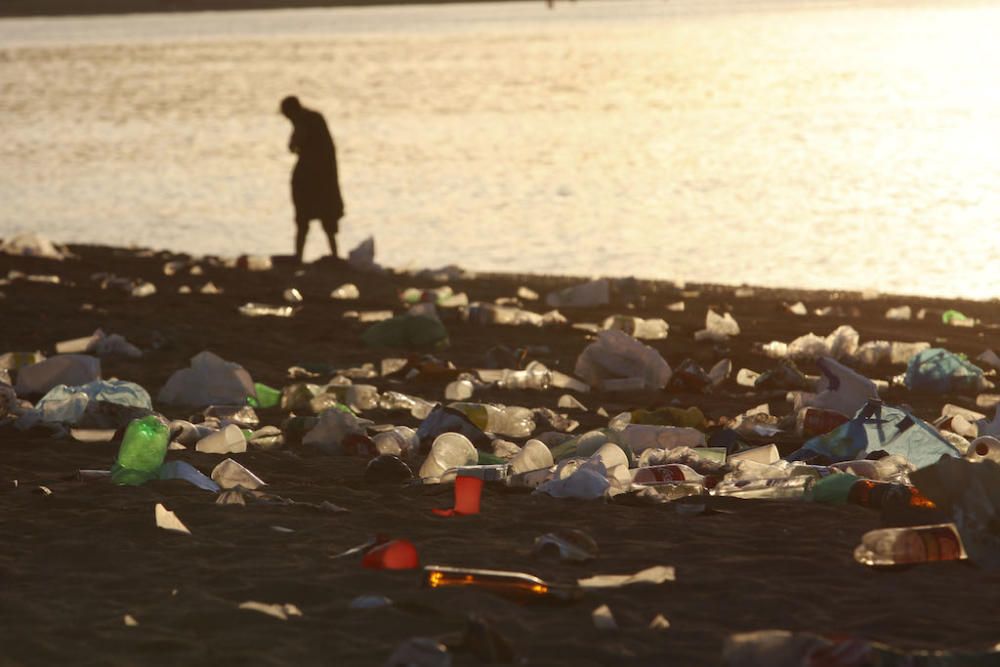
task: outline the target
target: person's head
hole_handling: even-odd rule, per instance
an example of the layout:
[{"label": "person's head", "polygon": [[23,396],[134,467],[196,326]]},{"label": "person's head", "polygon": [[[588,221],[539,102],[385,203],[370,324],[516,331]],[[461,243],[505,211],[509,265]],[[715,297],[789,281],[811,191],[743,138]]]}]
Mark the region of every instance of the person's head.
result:
[{"label": "person's head", "polygon": [[298,115],[302,109],[301,103],[296,96],[286,96],[281,102],[280,109],[282,114],[291,119]]}]

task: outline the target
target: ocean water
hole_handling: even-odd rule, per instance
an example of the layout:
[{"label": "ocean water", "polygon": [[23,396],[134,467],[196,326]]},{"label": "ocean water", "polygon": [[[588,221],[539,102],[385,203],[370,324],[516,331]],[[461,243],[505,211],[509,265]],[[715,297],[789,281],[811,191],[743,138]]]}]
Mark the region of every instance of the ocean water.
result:
[{"label": "ocean water", "polygon": [[[276,110],[283,95],[293,94],[325,114],[337,143],[347,213],[339,234],[342,250],[374,234],[379,262],[401,268],[459,264],[469,269],[614,276],[990,298],[1000,295],[1000,4],[776,0],[558,0],[551,11],[540,1],[517,3],[16,19],[0,20],[0,237],[31,229],[61,241],[133,244],[211,254],[291,253],[293,234],[288,178],[295,157],[286,151],[289,124]],[[317,223],[306,254],[317,258],[326,248]]]}]

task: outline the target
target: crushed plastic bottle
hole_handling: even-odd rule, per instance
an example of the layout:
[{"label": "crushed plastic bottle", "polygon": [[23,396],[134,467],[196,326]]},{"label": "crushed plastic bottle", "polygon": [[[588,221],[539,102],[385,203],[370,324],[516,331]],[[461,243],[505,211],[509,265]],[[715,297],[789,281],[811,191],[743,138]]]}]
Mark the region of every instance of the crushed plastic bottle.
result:
[{"label": "crushed plastic bottle", "polygon": [[465,414],[477,427],[486,432],[513,437],[528,437],[535,429],[536,425],[533,419],[533,412],[529,409],[523,407],[464,402],[456,402],[448,405]]},{"label": "crushed plastic bottle", "polygon": [[121,485],[140,485],[156,477],[165,457],[169,439],[169,428],[163,420],[153,414],[130,423],[125,432],[116,461],[112,467],[111,476],[114,483]]},{"label": "crushed plastic bottle", "polygon": [[408,410],[412,416],[418,419],[423,419],[427,417],[433,409],[436,404],[417,397],[410,396],[399,392],[391,391],[382,393],[379,397],[379,408],[386,410]]},{"label": "crushed plastic bottle", "polygon": [[855,549],[854,557],[857,562],[874,567],[886,567],[940,561],[966,560],[967,555],[955,524],[946,523],[933,525],[899,528],[889,528],[870,531],[864,534],[860,545]]},{"label": "crushed plastic bottle", "polygon": [[664,320],[659,318],[647,319],[625,315],[614,315],[605,319],[601,328],[607,330],[614,329],[621,330],[637,339],[646,340],[658,340],[667,339],[669,332],[669,324]]}]

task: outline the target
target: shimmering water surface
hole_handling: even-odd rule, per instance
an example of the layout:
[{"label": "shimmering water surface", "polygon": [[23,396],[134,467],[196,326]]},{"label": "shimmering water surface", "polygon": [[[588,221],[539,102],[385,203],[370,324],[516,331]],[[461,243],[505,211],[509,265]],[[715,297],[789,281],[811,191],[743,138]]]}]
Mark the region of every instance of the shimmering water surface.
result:
[{"label": "shimmering water surface", "polygon": [[[342,248],[374,234],[382,263],[402,268],[458,263],[470,269],[652,277],[684,280],[988,297],[1000,296],[1000,5],[994,3],[816,2],[785,0],[558,1],[553,11],[540,1],[518,3],[0,20],[0,236],[34,228],[58,240],[147,245],[202,253],[291,252],[293,228],[287,176],[295,158],[285,150],[290,126],[276,111],[280,98],[292,92],[325,114],[337,140],[347,215],[342,222]],[[317,224],[306,253],[315,258],[325,247]]]}]

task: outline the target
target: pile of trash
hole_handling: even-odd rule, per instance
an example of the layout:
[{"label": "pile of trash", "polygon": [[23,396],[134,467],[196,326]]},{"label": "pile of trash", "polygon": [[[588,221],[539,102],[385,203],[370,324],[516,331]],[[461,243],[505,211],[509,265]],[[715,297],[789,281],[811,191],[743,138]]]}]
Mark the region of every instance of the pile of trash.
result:
[{"label": "pile of trash", "polygon": [[[999,360],[990,350],[980,356],[984,367],[930,343],[862,342],[853,327],[842,325],[825,337],[810,334],[788,342],[761,342],[755,348],[769,369],[734,371],[727,357],[706,370],[689,358],[672,367],[661,353],[676,334],[663,319],[616,315],[598,323],[574,322],[558,310],[538,313],[524,307],[542,297],[525,287],[503,303],[476,302],[450,288],[409,288],[399,295],[405,314],[370,320],[360,339],[371,349],[404,350],[408,357],[382,357],[352,368],[289,368],[287,383],[272,387],[254,380],[249,370],[206,349],[157,388],[102,376],[102,359],[117,356],[139,361],[145,353],[119,335],[101,332],[53,344],[54,355],[15,351],[0,356],[0,426],[22,431],[42,429],[54,438],[119,443],[116,459],[87,474],[127,487],[155,480],[182,480],[214,495],[215,503],[297,502],[269,494],[267,484],[238,460],[252,449],[308,448],[326,455],[366,458],[365,482],[374,486],[454,485],[454,504],[434,511],[442,520],[479,514],[483,489],[500,488],[556,498],[655,505],[726,498],[765,501],[855,505],[921,519],[860,534],[853,558],[864,567],[879,568],[966,559],[983,568],[1000,567],[1000,412],[991,415],[947,402],[932,422],[921,420],[906,404],[883,401],[886,389],[974,400],[989,391]],[[674,580],[674,569],[656,562],[636,573],[596,576],[572,582],[548,582],[528,573],[473,569],[443,564],[420,566],[419,546],[404,539],[377,538],[344,554],[373,569],[420,569],[424,587],[472,586],[527,602],[553,599],[576,603],[609,587],[660,584]],[[550,367],[530,354],[497,349],[482,368],[459,368],[427,353],[448,349],[449,335],[441,312],[452,308],[466,324],[573,328],[586,335],[571,375]],[[837,645],[824,638],[780,633],[733,637],[724,650],[726,665],[797,664],[773,659],[774,655],[813,655]],[[611,304],[615,284],[605,278],[547,294],[545,304],[568,312]],[[711,419],[697,406],[665,401],[671,392],[679,396],[735,392],[767,398],[751,410]],[[535,547],[566,559],[592,559],[597,547],[586,534],[566,532],[541,536]],[[710,310],[694,339],[715,346],[745,334],[732,314]],[[626,397],[641,391],[644,402],[629,410],[601,416],[600,428],[580,429],[599,415],[584,407],[591,397]],[[439,642],[417,640],[401,647],[388,664],[448,664],[419,656],[442,654]],[[475,399],[499,392],[550,396],[555,409]],[[407,380],[445,377],[444,400],[405,390]],[[220,458],[211,470],[201,470],[173,456],[186,448]],[[158,503],[154,520],[163,529],[190,534],[180,517]],[[866,377],[864,368],[906,364],[905,372],[887,380]],[[610,609],[604,604],[592,613],[597,629],[618,627]],[[374,272],[373,247],[362,246],[351,262]],[[358,287],[345,283],[330,296],[339,302],[359,299]],[[282,617],[301,615],[296,607],[272,609],[254,602],[250,609]],[[293,316],[294,309],[266,313],[247,303],[243,314]],[[3,250],[47,247],[12,241]],[[659,615],[649,627],[669,628],[669,621]],[[884,650],[865,642],[858,655]],[[799,368],[807,362],[820,372],[812,377]]]}]

